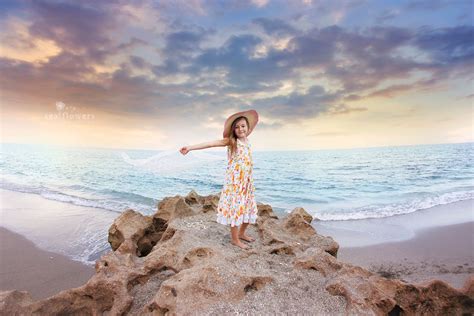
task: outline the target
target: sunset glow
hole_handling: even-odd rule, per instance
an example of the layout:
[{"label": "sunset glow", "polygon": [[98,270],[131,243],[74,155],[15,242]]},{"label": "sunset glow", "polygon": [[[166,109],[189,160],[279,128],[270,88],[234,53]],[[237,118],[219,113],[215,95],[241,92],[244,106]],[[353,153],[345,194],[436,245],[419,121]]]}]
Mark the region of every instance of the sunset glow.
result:
[{"label": "sunset glow", "polygon": [[[214,1],[142,1],[126,2],[54,1],[4,1],[1,5],[0,47],[2,128],[2,142],[117,148],[172,149],[186,144],[219,139],[226,116],[252,107],[260,113],[260,122],[251,138],[256,150],[302,150],[441,143],[473,142],[473,88],[474,34],[472,1]],[[65,108],[57,109],[57,102],[65,103]]]}]

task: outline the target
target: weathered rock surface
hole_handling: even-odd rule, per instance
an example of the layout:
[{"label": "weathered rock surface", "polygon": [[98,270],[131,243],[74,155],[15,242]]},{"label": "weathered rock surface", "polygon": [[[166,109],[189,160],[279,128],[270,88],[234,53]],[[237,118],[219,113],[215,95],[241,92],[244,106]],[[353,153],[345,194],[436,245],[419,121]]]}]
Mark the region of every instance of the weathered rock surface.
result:
[{"label": "weathered rock surface", "polygon": [[311,225],[312,217],[303,208],[297,208],[284,219],[278,219],[270,205],[258,204],[259,215],[256,225],[249,225],[248,234],[257,238],[249,250],[243,250],[230,244],[229,228],[215,222],[218,195],[200,196],[192,190],[186,197],[178,196],[166,198],[158,204],[158,210],[153,216],[145,216],[132,210],[124,211],[109,229],[109,241],[113,250],[96,262],[96,273],[85,285],[62,292],[47,299],[34,302],[26,292],[10,291],[0,292],[0,315],[155,315],[208,314],[218,315],[236,312],[244,314],[282,314],[421,315],[462,315],[474,312],[474,277],[469,279],[462,290],[455,289],[441,281],[415,285],[381,277],[366,270],[337,260],[338,245],[332,238],[319,235]]}]

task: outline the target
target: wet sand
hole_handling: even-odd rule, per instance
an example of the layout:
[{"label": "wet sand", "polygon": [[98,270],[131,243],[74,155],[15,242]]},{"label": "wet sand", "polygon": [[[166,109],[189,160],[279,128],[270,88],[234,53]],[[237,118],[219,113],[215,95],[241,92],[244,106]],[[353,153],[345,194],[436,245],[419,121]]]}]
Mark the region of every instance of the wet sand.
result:
[{"label": "wet sand", "polygon": [[435,279],[440,279],[457,288],[461,288],[469,276],[474,274],[474,222],[428,228],[418,231],[414,237],[404,241],[384,243],[374,245],[358,247],[341,247],[338,254],[338,260],[360,266],[389,278],[395,278],[412,283],[423,283]]},{"label": "wet sand", "polygon": [[31,295],[33,299],[42,299],[58,293],[63,290],[80,286],[86,283],[94,273],[94,268],[72,260],[62,255],[47,251],[42,250],[35,246],[33,242],[20,235],[0,227],[0,290],[15,290],[28,291]]}]

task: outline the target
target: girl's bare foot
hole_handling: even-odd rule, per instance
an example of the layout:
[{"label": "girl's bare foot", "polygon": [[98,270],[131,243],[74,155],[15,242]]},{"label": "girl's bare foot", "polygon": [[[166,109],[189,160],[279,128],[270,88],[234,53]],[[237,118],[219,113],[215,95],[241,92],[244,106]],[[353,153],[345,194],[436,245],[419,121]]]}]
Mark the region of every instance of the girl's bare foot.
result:
[{"label": "girl's bare foot", "polygon": [[239,235],[239,238],[246,241],[251,242],[255,241],[255,239],[247,235]]},{"label": "girl's bare foot", "polygon": [[231,245],[232,244],[239,247],[243,249],[249,249],[249,246],[248,246],[244,244],[239,240],[237,242],[231,241]]}]

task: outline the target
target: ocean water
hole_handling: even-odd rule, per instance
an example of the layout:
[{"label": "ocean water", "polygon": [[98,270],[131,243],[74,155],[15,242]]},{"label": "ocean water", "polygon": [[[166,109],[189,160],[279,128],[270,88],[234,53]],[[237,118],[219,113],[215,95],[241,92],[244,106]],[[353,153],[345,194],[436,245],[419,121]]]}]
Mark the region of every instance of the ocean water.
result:
[{"label": "ocean water", "polygon": [[[219,193],[222,188],[226,166],[226,150],[222,148],[206,151],[193,151],[184,156],[176,151],[161,151],[82,148],[36,145],[2,144],[0,154],[1,183],[0,188],[10,191],[30,193],[46,199],[87,207],[83,210],[92,214],[78,213],[64,208],[64,215],[45,211],[46,214],[15,214],[23,211],[17,208],[3,210],[1,225],[23,234],[35,241],[41,248],[62,253],[87,264],[93,264],[108,247],[107,229],[115,217],[129,207],[148,215],[156,212],[158,202],[166,196],[185,195],[193,190],[202,195]],[[473,163],[474,143],[465,143],[340,150],[296,151],[260,151],[253,147],[254,175],[257,202],[270,204],[277,214],[283,215],[297,207],[302,207],[329,227],[345,221],[387,217],[415,212],[435,206],[474,198],[474,174]],[[49,226],[55,227],[52,235]]]},{"label": "ocean water", "polygon": [[[376,218],[408,213],[438,205],[474,198],[474,170],[473,165],[474,143],[464,143],[337,150],[299,151],[259,151],[253,147],[254,175],[257,202],[270,204],[280,214],[291,211],[294,207],[303,207],[312,215],[324,221]],[[184,195],[193,190],[202,195],[218,193],[222,188],[226,166],[225,149],[206,151],[196,151],[183,156],[176,151],[125,150],[115,149],[76,148],[58,146],[2,144],[0,156],[1,188],[14,191],[38,194],[44,198],[119,213],[130,207],[145,214],[155,213],[158,201],[167,196]]]}]

